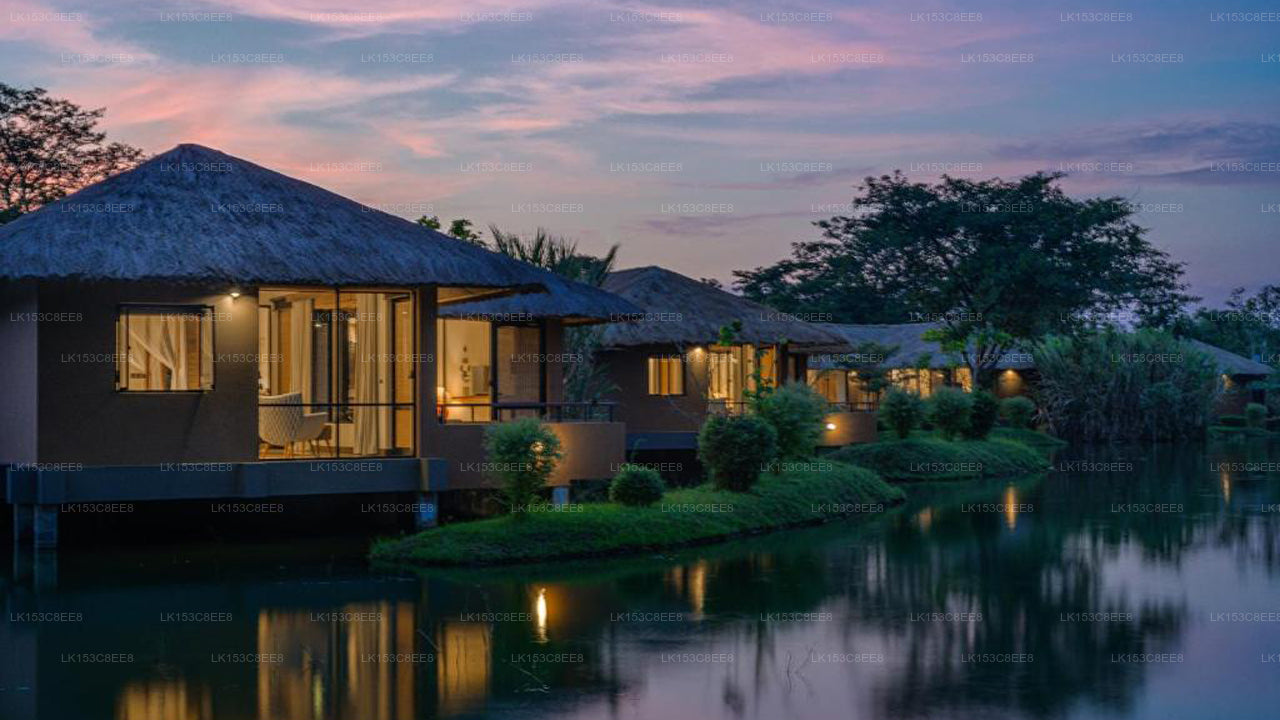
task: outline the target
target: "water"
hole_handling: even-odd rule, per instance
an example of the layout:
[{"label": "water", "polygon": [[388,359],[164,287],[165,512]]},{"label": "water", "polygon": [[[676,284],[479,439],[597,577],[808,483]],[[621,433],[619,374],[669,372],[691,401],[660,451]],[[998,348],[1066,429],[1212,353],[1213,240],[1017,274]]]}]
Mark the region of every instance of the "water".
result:
[{"label": "water", "polygon": [[[407,574],[366,569],[358,542],[63,552],[56,589],[3,586],[6,622],[0,624],[0,718],[391,720],[431,717],[558,718],[1161,718],[1275,718],[1280,709],[1280,473],[1251,472],[1219,463],[1279,463],[1280,445],[1238,445],[1062,453],[1063,470],[1039,480],[916,487],[907,506],[878,520],[778,534],[674,555],[564,566]],[[23,612],[70,613],[71,622],[31,622]],[[1069,462],[1132,463],[1086,473]]]}]

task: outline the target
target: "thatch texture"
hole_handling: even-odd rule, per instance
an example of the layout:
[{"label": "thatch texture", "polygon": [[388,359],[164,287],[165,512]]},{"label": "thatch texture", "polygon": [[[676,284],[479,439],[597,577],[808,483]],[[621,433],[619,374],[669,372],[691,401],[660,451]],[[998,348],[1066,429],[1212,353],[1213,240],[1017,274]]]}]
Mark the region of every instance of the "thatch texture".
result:
[{"label": "thatch texture", "polygon": [[583,324],[605,322],[616,322],[642,311],[639,307],[621,297],[586,284],[557,277],[543,282],[549,292],[510,295],[490,300],[458,303],[440,306],[438,313],[441,318],[470,318],[481,317],[504,318],[559,319],[568,324]]},{"label": "thatch texture", "polygon": [[1220,373],[1228,375],[1267,375],[1275,372],[1272,367],[1210,344],[1188,338],[1182,339],[1192,347],[1205,353],[1213,360]]},{"label": "thatch texture", "polygon": [[605,329],[601,343],[605,348],[657,344],[693,345],[717,342],[721,328],[739,320],[742,326],[736,338],[736,342],[760,345],[777,343],[784,340],[800,347],[838,344],[843,340],[838,334],[672,271],[654,266],[611,272],[603,287],[643,308],[644,315],[634,322],[613,324]]},{"label": "thatch texture", "polygon": [[[823,348],[832,355],[822,354],[811,356],[808,366],[814,369],[832,369],[840,364],[833,355],[850,352],[866,343],[875,343],[890,351],[881,367],[890,368],[929,368],[940,369],[950,367],[958,362],[958,357],[943,351],[937,342],[925,340],[923,336],[927,331],[942,328],[940,323],[906,323],[902,324],[822,324],[823,327],[841,335],[845,341],[844,347]],[[1029,353],[1015,349],[1010,351],[1000,358],[995,368],[1020,370],[1035,368]]]},{"label": "thatch texture", "polygon": [[0,227],[0,278],[67,278],[95,280],[220,281],[249,284],[392,285],[437,284],[443,286],[541,288],[551,274],[358,203],[321,188],[206,147],[185,144]]}]

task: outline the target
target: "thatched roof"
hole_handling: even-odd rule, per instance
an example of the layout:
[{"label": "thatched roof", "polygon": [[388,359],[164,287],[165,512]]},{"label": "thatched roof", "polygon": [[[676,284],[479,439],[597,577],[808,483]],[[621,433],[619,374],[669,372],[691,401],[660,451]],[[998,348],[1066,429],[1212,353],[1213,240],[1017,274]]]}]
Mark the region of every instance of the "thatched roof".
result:
[{"label": "thatched roof", "polygon": [[544,282],[549,292],[510,295],[495,299],[463,302],[439,306],[438,313],[441,318],[550,319],[559,319],[568,324],[583,324],[620,321],[643,310],[625,299],[604,290],[582,283],[569,280],[557,276]]},{"label": "thatched roof", "polygon": [[1194,348],[1207,354],[1215,362],[1220,373],[1228,375],[1267,375],[1273,373],[1274,369],[1269,366],[1210,344],[1188,338],[1183,338],[1184,341]]},{"label": "thatched roof", "polygon": [[[840,334],[846,342],[842,348],[824,348],[825,352],[809,356],[809,367],[816,369],[831,369],[845,365],[840,357],[840,353],[849,353],[866,343],[872,342],[884,347],[889,353],[881,366],[888,368],[913,368],[926,367],[940,369],[954,366],[960,360],[952,354],[944,352],[937,342],[925,340],[923,336],[927,331],[942,328],[940,323],[907,323],[903,324],[824,324],[823,327]],[[1034,363],[1028,352],[1013,350],[1001,357],[995,368],[1020,370],[1034,368]]]},{"label": "thatched roof", "polygon": [[51,278],[106,280],[217,281],[249,284],[394,285],[434,284],[453,287],[519,287],[537,291],[551,274],[358,203],[321,188],[206,147],[186,143],[0,227],[0,279]]},{"label": "thatched roof", "polygon": [[[937,323],[909,323],[868,325],[844,324],[828,324],[822,326],[843,335],[847,343],[842,347],[822,348],[823,352],[811,355],[807,366],[814,369],[830,369],[846,365],[840,356],[841,352],[847,353],[870,341],[892,350],[881,367],[894,368],[929,367],[939,369],[951,366],[956,359],[949,354],[942,351],[938,343],[923,339],[924,332],[942,327]],[[1183,338],[1189,345],[1208,354],[1217,365],[1219,372],[1230,375],[1266,375],[1275,371],[1271,367],[1215,346],[1188,338]],[[996,369],[1030,370],[1036,366],[1029,352],[1015,349],[1005,354],[996,365]]]},{"label": "thatched roof", "polygon": [[643,309],[644,315],[634,322],[614,324],[605,329],[602,341],[604,347],[614,347],[659,344],[692,345],[715,343],[719,338],[719,329],[739,320],[742,326],[736,340],[746,344],[765,345],[785,340],[797,346],[829,345],[841,342],[840,336],[822,328],[675,272],[654,266],[612,272],[603,284],[605,289],[630,301]]}]

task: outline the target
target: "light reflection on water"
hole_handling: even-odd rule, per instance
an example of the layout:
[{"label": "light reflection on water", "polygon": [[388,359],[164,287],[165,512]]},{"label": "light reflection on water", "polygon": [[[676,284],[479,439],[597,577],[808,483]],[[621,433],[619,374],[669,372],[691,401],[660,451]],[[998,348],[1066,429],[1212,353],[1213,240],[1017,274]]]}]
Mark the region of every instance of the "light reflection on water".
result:
[{"label": "light reflection on water", "polygon": [[[83,623],[0,623],[0,716],[7,718],[117,718],[123,720],[397,720],[422,717],[711,718],[1133,717],[1138,718],[1273,717],[1280,694],[1267,654],[1280,652],[1280,623],[1216,621],[1214,613],[1280,611],[1280,546],[1277,477],[1214,470],[1216,461],[1278,459],[1278,448],[1251,444],[1204,449],[1112,450],[1094,457],[1134,461],[1135,473],[1062,473],[1025,481],[915,487],[908,505],[881,521],[785,533],[673,555],[566,566],[402,575],[370,572],[349,552],[315,562],[302,558],[248,570],[233,554],[220,558],[216,574],[197,567],[175,578],[161,558],[139,572],[124,561],[68,557],[56,590],[5,587],[6,611],[83,612]],[[156,622],[161,612],[230,612],[230,623]],[[131,662],[88,665],[64,662],[65,652],[128,652]],[[1176,662],[1115,661],[1129,656],[1182,658]],[[1131,511],[1152,504],[1181,507],[1178,512]]]}]

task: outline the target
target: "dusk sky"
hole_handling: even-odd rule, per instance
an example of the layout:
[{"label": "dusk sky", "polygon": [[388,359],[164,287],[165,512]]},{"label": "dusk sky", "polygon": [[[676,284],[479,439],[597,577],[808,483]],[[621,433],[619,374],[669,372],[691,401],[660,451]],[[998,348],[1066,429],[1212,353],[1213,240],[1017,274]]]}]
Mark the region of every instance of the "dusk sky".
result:
[{"label": "dusk sky", "polygon": [[199,3],[3,0],[0,22],[0,80],[15,86],[38,85],[79,104],[105,108],[108,135],[156,154],[184,141],[208,145],[412,219],[425,212],[524,233],[541,226],[576,239],[590,252],[621,242],[621,266],[659,264],[690,275],[729,280],[731,271],[770,263],[788,254],[790,242],[818,236],[810,222],[837,213],[862,177],[899,168],[915,179],[934,179],[944,171],[974,179],[1063,169],[1071,193],[1120,195],[1145,204],[1141,219],[1156,244],[1187,264],[1193,291],[1216,303],[1233,287],[1280,282],[1280,2],[1148,0],[1120,3],[930,2],[764,2],[641,4],[575,0],[404,0],[347,4],[315,0],[229,0]]}]

